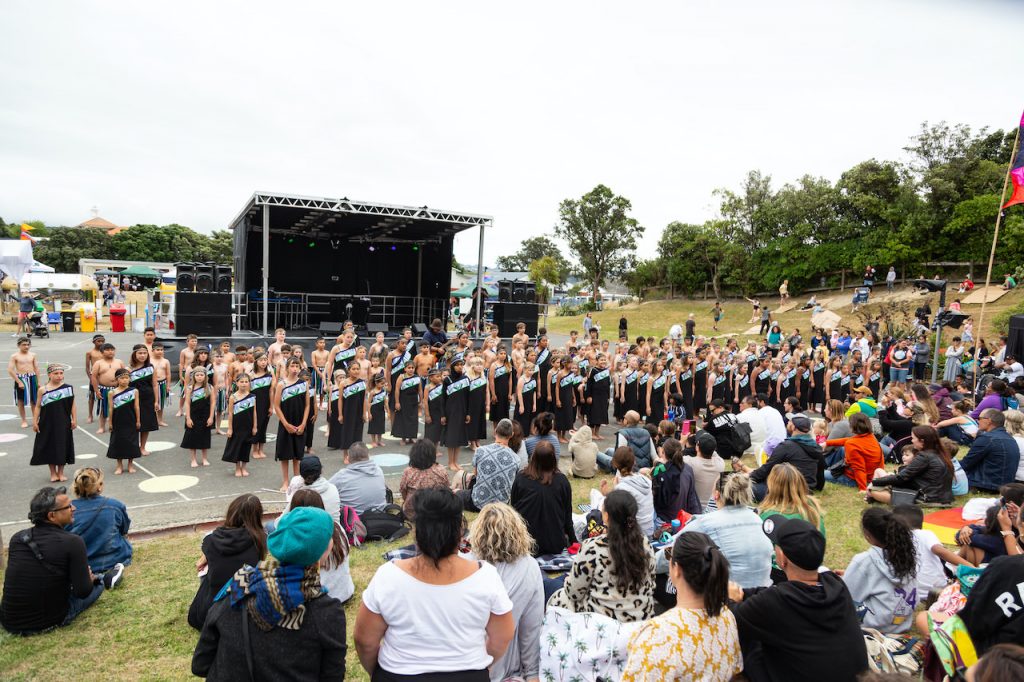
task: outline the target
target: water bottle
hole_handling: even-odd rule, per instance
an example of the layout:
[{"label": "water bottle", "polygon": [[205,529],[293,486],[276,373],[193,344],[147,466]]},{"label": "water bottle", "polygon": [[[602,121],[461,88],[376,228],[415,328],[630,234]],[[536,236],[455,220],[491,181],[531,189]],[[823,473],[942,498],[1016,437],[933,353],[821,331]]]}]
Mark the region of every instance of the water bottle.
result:
[{"label": "water bottle", "polygon": [[671,531],[673,535],[677,534],[680,530],[681,526],[681,522],[677,519],[673,519],[671,522],[671,527],[672,531]]}]

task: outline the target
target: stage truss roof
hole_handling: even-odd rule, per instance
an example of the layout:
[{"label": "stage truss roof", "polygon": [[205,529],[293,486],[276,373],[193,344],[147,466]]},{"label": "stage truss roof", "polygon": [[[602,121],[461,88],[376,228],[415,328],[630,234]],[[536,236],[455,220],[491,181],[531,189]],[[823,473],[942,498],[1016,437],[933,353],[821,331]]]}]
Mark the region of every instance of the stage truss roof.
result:
[{"label": "stage truss roof", "polygon": [[373,242],[401,242],[422,243],[437,242],[472,227],[491,226],[493,217],[431,208],[426,206],[416,207],[351,200],[345,197],[341,199],[255,192],[229,226],[231,230],[241,228],[261,232],[264,206],[270,208],[270,233],[275,234],[293,234],[297,236],[334,239],[360,243]]}]

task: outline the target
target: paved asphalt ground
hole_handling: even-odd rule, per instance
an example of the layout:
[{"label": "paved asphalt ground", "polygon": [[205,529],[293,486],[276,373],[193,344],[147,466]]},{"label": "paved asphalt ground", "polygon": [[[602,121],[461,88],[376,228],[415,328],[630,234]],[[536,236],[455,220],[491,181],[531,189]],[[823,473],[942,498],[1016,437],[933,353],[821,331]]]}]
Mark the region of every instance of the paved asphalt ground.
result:
[{"label": "paved asphalt ground", "polygon": [[[79,426],[74,435],[76,462],[65,470],[70,480],[76,467],[97,465],[106,473],[106,494],[128,505],[133,532],[221,519],[230,500],[245,491],[257,494],[269,510],[282,508],[285,495],[277,491],[281,484],[279,464],[273,460],[274,442],[267,443],[268,459],[251,461],[249,478],[234,478],[232,465],[220,461],[226,437],[214,435],[209,457],[212,466],[190,469],[189,452],[180,448],[185,420],[175,417],[176,403],[170,405],[164,419],[171,425],[151,434],[148,447],[153,454],[136,461],[137,474],[114,476],[115,461],[106,459],[108,434],[96,435],[97,423],[88,424],[87,382],[84,372],[84,356],[91,344],[91,333],[52,333],[50,339],[33,339],[32,351],[36,353],[45,384],[45,363],[60,362],[70,366],[65,380],[74,387]],[[0,531],[6,537],[27,525],[28,502],[36,490],[50,484],[47,466],[29,466],[35,433],[30,428],[20,429],[13,397],[13,380],[4,372],[0,380]],[[390,487],[397,492],[398,481],[407,461],[408,446],[384,436],[384,447],[371,449],[371,457],[380,459]],[[343,466],[340,451],[326,450],[325,413],[320,412],[313,449],[323,462],[327,477]],[[108,340],[118,348],[117,357],[125,360],[132,345],[142,342],[141,333],[108,334]],[[7,335],[0,337],[0,347],[7,346],[7,358],[16,351],[15,339]],[[472,461],[472,451],[464,447],[459,461],[466,465]],[[272,417],[267,434],[273,440],[278,421]],[[446,452],[438,461],[447,462]]]}]

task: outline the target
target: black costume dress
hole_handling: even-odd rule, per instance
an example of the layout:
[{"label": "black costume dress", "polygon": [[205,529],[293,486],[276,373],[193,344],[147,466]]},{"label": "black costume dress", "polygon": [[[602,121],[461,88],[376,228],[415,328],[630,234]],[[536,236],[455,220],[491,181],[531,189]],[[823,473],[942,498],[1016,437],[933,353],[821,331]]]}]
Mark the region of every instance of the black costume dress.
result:
[{"label": "black costume dress", "polygon": [[565,376],[558,380],[557,387],[558,394],[561,405],[559,408],[556,404],[555,417],[555,427],[557,431],[564,432],[573,428],[576,420],[575,380],[575,376],[568,372]]},{"label": "black costume dress", "polygon": [[106,455],[109,459],[134,459],[142,457],[139,442],[139,431],[136,427],[135,405],[138,395],[136,389],[129,387],[121,392],[113,394],[111,420],[111,428],[109,445]]},{"label": "black costume dress", "polygon": [[471,420],[467,429],[470,440],[486,440],[487,436],[486,402],[488,381],[486,376],[482,376],[470,381],[467,409]]},{"label": "black costume dress", "polygon": [[35,437],[30,465],[49,465],[60,466],[74,463],[75,457],[71,417],[74,400],[74,394],[72,386],[64,384],[57,388],[43,392],[40,401],[40,408],[38,424],[39,430]]},{"label": "black costume dress", "polygon": [[370,398],[370,420],[367,426],[367,435],[383,435],[386,428],[386,406],[388,398],[388,393],[385,389],[373,394]]},{"label": "black costume dress", "polygon": [[637,387],[638,405],[637,410],[642,420],[645,420],[647,414],[646,401],[647,395],[646,397],[647,386],[650,380],[650,373],[638,376],[637,383]]},{"label": "black costume dress", "polygon": [[468,433],[465,421],[467,415],[469,379],[463,374],[456,376],[452,373],[444,380],[443,407],[443,413],[446,423],[443,433],[443,446],[451,448],[466,446],[468,442]]},{"label": "black costume dress", "polygon": [[759,394],[763,394],[769,398],[769,403],[772,391],[771,380],[771,368],[760,368],[760,367],[755,370],[754,379],[755,393]]},{"label": "black costume dress", "polygon": [[683,405],[687,419],[694,419],[694,377],[692,368],[687,366],[681,374],[679,380],[679,385],[680,391],[683,397]]},{"label": "black costume dress", "polygon": [[395,411],[391,430],[392,437],[407,439],[416,439],[418,435],[418,426],[420,391],[422,384],[421,379],[417,376],[408,377],[403,375],[397,385],[398,389],[398,396],[396,400],[396,405],[402,408]]},{"label": "black costume dress", "polygon": [[810,391],[810,404],[823,404],[825,397],[825,383],[824,379],[826,366],[824,362],[819,361],[813,365],[812,371],[814,386]]},{"label": "black costume dress", "polygon": [[848,374],[841,378],[840,383],[840,393],[839,400],[845,402],[848,400],[850,392],[852,376]]},{"label": "black costume dress", "polygon": [[610,370],[594,368],[587,379],[586,394],[590,401],[587,406],[588,414],[588,424],[593,427],[609,423],[608,412],[608,404],[610,393]]},{"label": "black costume dress", "polygon": [[490,414],[490,421],[495,423],[504,418],[508,418],[511,404],[509,397],[509,389],[511,378],[511,368],[504,365],[497,365],[492,369],[494,389],[495,395],[491,397],[497,401],[491,403]]},{"label": "black costume dress", "polygon": [[647,417],[647,423],[658,424],[664,419],[665,411],[665,386],[668,380],[668,375],[665,373],[660,376],[652,379],[650,389],[651,393],[649,401],[651,409]]},{"label": "black costume dress", "polygon": [[881,370],[869,374],[868,382],[868,386],[872,391],[872,395],[877,399],[881,391],[882,377]]},{"label": "black costume dress", "polygon": [[837,369],[835,370],[830,370],[828,386],[828,396],[830,400],[834,399],[842,401],[841,391],[842,377],[843,379],[841,370]]},{"label": "black costume dress", "polygon": [[726,397],[728,390],[728,375],[724,373],[716,375],[712,381],[711,388],[711,396],[712,400],[721,400],[726,403]]},{"label": "black costume dress", "polygon": [[271,387],[273,383],[273,376],[269,373],[252,379],[250,391],[255,399],[255,403],[257,431],[251,438],[251,443],[265,443],[270,416],[271,400]]},{"label": "black costume dress", "polygon": [[231,435],[227,440],[222,457],[222,461],[234,463],[250,461],[251,447],[253,440],[252,430],[257,410],[257,400],[255,395],[250,393],[243,398],[236,400],[232,408],[231,425]]},{"label": "black costume dress", "polygon": [[393,357],[391,361],[389,395],[389,405],[393,410],[398,394],[396,387],[399,381],[404,375],[404,368],[411,358],[411,354],[406,350],[402,355]]},{"label": "black costume dress", "polygon": [[[298,426],[303,423],[308,395],[308,387],[307,382],[300,380],[283,388],[281,392],[281,398],[280,409],[286,421],[293,426]],[[275,454],[275,461],[299,460],[303,459],[305,442],[304,434],[290,433],[281,421],[278,427]]]},{"label": "black costume dress", "polygon": [[424,431],[424,438],[438,446],[443,440],[443,427],[441,423],[441,419],[444,415],[444,403],[443,396],[445,389],[443,383],[436,386],[429,384],[425,387],[427,404],[427,410],[430,417],[430,422],[425,424]]},{"label": "black costume dress", "polygon": [[736,411],[739,412],[739,404],[743,398],[752,394],[753,383],[751,382],[749,373],[745,373],[736,375],[734,394],[734,402],[736,405]]},{"label": "black costume dress", "polygon": [[207,422],[210,416],[211,404],[211,397],[208,385],[193,389],[189,398],[189,413],[193,424],[191,428],[186,425],[181,443],[182,448],[192,450],[209,450],[211,443],[211,432],[212,426],[208,426]]},{"label": "black costume dress", "polygon": [[148,364],[141,367],[130,370],[130,386],[139,391],[140,425],[139,432],[150,432],[157,431],[159,427],[155,408],[156,402],[156,397],[153,387],[153,379],[154,369],[152,365]]},{"label": "black costume dress", "polygon": [[535,363],[538,382],[537,406],[538,412],[549,411],[550,407],[546,392],[548,387],[548,376],[551,366],[551,355],[549,349],[545,348],[538,352],[537,358]]},{"label": "black costume dress", "polygon": [[521,413],[517,402],[515,409],[515,417],[522,429],[525,438],[531,431],[532,421],[537,412],[536,410],[537,380],[535,375],[525,381],[522,390],[523,411]]},{"label": "black costume dress", "polygon": [[635,411],[639,412],[639,405],[638,384],[639,372],[635,370],[627,370],[624,380],[623,393],[622,414],[623,418],[627,411]]},{"label": "black costume dress", "polygon": [[318,411],[316,408],[318,404],[318,395],[315,383],[311,380],[308,392],[310,404],[306,428],[304,432],[305,442],[306,449],[312,449],[315,433]]},{"label": "black costume dress", "polygon": [[796,390],[796,385],[797,369],[787,369],[782,377],[778,399],[779,405],[784,405],[787,398],[795,396]]},{"label": "black costume dress", "polygon": [[800,381],[799,385],[800,397],[800,402],[802,409],[806,410],[809,408],[811,389],[810,385],[811,379],[811,368],[806,366],[798,369],[799,377]]},{"label": "black costume dress", "polygon": [[366,390],[366,383],[362,379],[341,388],[341,405],[343,421],[340,431],[340,449],[347,450],[353,443],[361,441],[363,438]]},{"label": "black costume dress", "polygon": [[694,373],[694,414],[707,406],[707,383],[708,363],[705,359],[695,364]]},{"label": "black costume dress", "polygon": [[341,439],[342,425],[338,420],[341,390],[337,386],[333,386],[329,395],[328,402],[328,413],[327,420],[328,430],[327,447],[330,449],[340,449]]}]

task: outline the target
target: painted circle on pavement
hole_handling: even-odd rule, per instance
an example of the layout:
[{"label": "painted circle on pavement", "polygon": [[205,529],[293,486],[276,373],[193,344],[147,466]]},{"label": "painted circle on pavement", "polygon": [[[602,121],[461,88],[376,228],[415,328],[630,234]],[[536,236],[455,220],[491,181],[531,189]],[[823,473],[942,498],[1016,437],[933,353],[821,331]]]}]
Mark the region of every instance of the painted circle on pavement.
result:
[{"label": "painted circle on pavement", "polygon": [[167,441],[149,441],[146,446],[146,449],[151,452],[156,452],[168,450],[177,447],[174,443]]},{"label": "painted circle on pavement", "polygon": [[399,441],[403,440],[401,438],[392,436],[390,433],[386,433],[381,436],[383,440],[395,441]]},{"label": "painted circle on pavement", "polygon": [[377,463],[380,467],[403,467],[408,465],[409,457],[403,454],[391,453],[383,453],[379,454],[371,455],[370,459]]},{"label": "painted circle on pavement", "polygon": [[149,493],[163,493],[174,492],[186,489],[198,484],[199,480],[197,477],[184,475],[168,475],[155,477],[144,481],[139,484],[139,488],[143,491]]},{"label": "painted circle on pavement", "polygon": [[276,433],[268,433],[266,436],[266,442],[272,442],[276,441],[277,435],[276,437]]},{"label": "painted circle on pavement", "polygon": [[0,452],[0,457],[8,456],[6,455],[9,453],[5,452]]},{"label": "painted circle on pavement", "polygon": [[0,414],[0,421],[4,421],[17,419],[18,417],[17,415],[13,414]]},{"label": "painted circle on pavement", "polygon": [[0,434],[0,442],[4,443],[17,441],[26,438],[26,434],[20,433],[8,433],[4,434]]},{"label": "painted circle on pavement", "polygon": [[97,458],[98,454],[93,454],[89,453],[91,454],[82,454],[76,455],[76,460],[81,459],[86,460],[93,459]]}]

